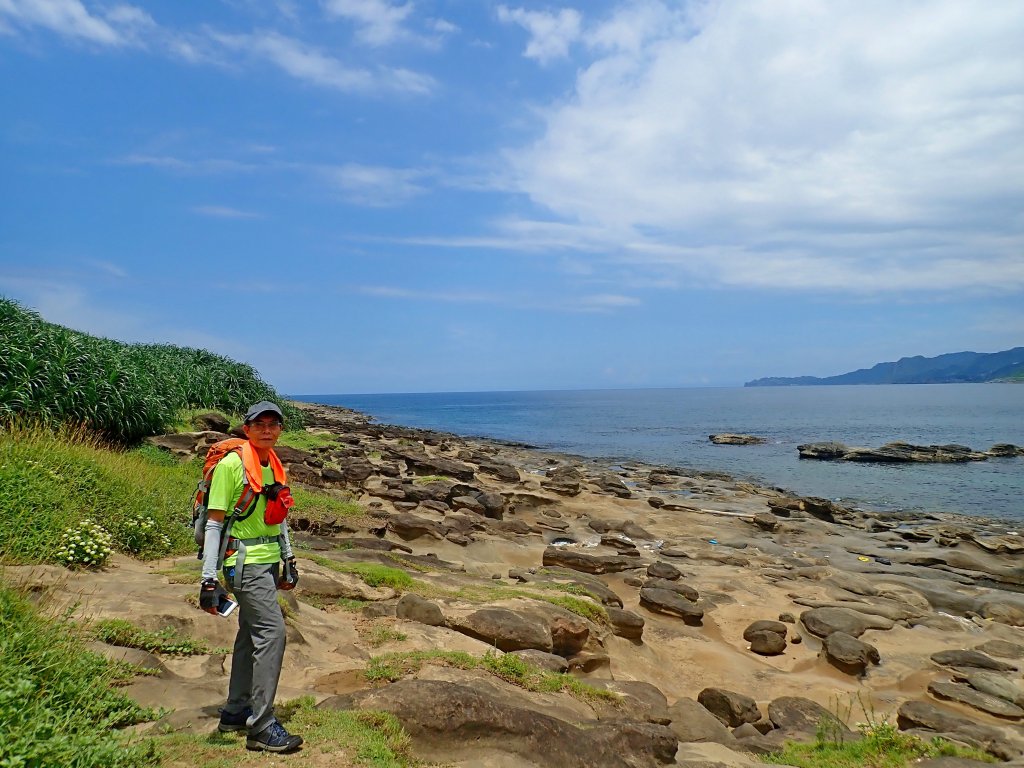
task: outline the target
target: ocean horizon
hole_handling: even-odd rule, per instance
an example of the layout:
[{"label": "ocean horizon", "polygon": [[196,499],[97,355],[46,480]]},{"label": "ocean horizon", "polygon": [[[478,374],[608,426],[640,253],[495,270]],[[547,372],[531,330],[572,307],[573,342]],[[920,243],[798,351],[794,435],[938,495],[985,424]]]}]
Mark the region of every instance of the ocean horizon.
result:
[{"label": "ocean horizon", "polygon": [[[873,448],[895,440],[924,445],[957,443],[983,451],[998,443],[1024,444],[1024,385],[960,384],[624,389],[300,395],[293,399],[346,407],[369,415],[379,422],[528,444],[538,448],[616,462],[628,460],[726,473],[804,495],[814,495],[873,510],[957,513],[1024,523],[1024,457],[998,458],[961,464],[872,464],[799,460],[797,446],[804,443],[830,441]],[[708,435],[726,432],[754,434],[767,440],[763,445],[733,446],[711,444]]]}]

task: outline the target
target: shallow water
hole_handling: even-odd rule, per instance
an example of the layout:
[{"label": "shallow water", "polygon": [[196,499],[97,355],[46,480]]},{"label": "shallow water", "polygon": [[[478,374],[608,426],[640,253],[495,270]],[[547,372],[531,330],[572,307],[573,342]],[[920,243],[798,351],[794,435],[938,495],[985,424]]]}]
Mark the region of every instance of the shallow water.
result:
[{"label": "shallow water", "polygon": [[[960,443],[982,451],[997,443],[1024,445],[1024,385],[1001,384],[863,386],[506,392],[302,396],[297,399],[344,406],[372,415],[380,422],[523,442],[555,450],[594,457],[641,460],[650,463],[720,470],[806,495],[817,495],[874,508],[954,512],[1021,521],[1024,534],[1024,457],[958,464],[868,464],[799,460],[796,447],[801,443],[834,440],[848,445],[875,446],[898,440],[922,444]],[[721,432],[751,433],[768,439],[766,445],[721,447],[708,442],[708,434]]]}]

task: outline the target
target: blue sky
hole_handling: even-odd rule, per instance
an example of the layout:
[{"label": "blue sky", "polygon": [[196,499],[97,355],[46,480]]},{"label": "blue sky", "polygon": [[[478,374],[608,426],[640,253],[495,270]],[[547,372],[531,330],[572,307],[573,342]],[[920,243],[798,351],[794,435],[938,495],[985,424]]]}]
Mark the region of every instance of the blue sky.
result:
[{"label": "blue sky", "polygon": [[829,375],[912,354],[1000,350],[1024,344],[1024,5],[1013,0],[678,2],[656,0],[523,3],[482,0],[208,0],[199,3],[72,0],[0,0],[0,291],[64,325],[125,341],[157,341],[204,347],[254,364],[273,385],[290,394],[727,385],[769,375]]}]

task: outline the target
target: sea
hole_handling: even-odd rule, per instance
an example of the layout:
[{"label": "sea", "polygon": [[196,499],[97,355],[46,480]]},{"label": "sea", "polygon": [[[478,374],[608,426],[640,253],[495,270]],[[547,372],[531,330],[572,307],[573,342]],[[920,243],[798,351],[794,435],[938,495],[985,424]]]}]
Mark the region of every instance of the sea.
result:
[{"label": "sea", "polygon": [[[849,445],[877,447],[893,440],[925,445],[954,443],[985,451],[997,442],[1024,446],[1024,384],[973,384],[710,388],[310,395],[295,399],[350,408],[370,415],[378,422],[523,443],[544,449],[619,462],[633,460],[659,465],[718,471],[803,495],[820,496],[867,510],[952,513],[1006,520],[1009,529],[1024,533],[1024,456],[958,464],[872,464],[798,459],[798,444],[832,440]],[[741,446],[711,444],[709,434],[728,432],[751,434],[766,438],[766,444]]]}]

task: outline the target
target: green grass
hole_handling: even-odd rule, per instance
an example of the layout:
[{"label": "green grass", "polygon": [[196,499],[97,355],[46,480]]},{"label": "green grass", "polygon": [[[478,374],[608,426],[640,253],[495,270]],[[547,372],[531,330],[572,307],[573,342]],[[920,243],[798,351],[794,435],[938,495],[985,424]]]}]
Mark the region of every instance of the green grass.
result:
[{"label": "green grass", "polygon": [[[38,314],[0,296],[0,422],[9,424],[18,418],[50,426],[63,424],[82,425],[112,441],[133,445],[145,436],[168,431],[183,409],[211,408],[231,413],[243,412],[253,403],[264,399],[280,401],[280,397],[251,366],[203,350],[164,344],[127,344],[75,331],[43,320]],[[302,424],[302,412],[281,402],[290,424]]]},{"label": "green grass", "polygon": [[365,635],[364,640],[372,647],[379,647],[389,642],[396,641],[403,641],[409,638],[406,634],[395,630],[387,626],[380,625],[372,627]]},{"label": "green grass", "polygon": [[[129,451],[108,450],[80,432],[54,432],[38,427],[0,431],[0,509],[13,511],[0,528],[0,548],[5,562],[57,562],[57,545],[66,529],[77,526],[87,517],[111,533],[115,548],[142,558],[187,552],[194,547],[190,530],[183,524],[189,520],[189,500],[202,469],[196,464],[170,463],[152,448]],[[154,536],[139,536],[138,521],[152,520]]]},{"label": "green grass", "polygon": [[0,587],[0,762],[0,767],[59,766],[66,768],[133,768],[157,764],[150,742],[137,742],[115,729],[154,718],[153,712],[143,709],[111,686],[123,680],[125,669],[84,650],[76,628],[66,619],[48,620],[40,616],[26,598],[7,587]]},{"label": "green grass", "polygon": [[393,682],[418,672],[424,664],[432,664],[455,667],[462,669],[482,669],[510,683],[534,692],[565,692],[581,700],[617,703],[621,700],[618,694],[591,686],[571,675],[546,671],[532,665],[522,658],[511,654],[498,655],[490,652],[481,657],[460,651],[429,650],[389,653],[372,657],[364,675],[371,682]]},{"label": "green grass", "polygon": [[207,643],[183,635],[169,627],[156,632],[144,630],[124,619],[104,619],[93,625],[93,633],[96,639],[111,645],[137,649],[167,655],[204,655],[212,652]]},{"label": "green grass", "polygon": [[361,766],[368,768],[409,768],[419,764],[411,756],[409,738],[394,715],[375,711],[344,711],[316,708],[312,696],[286,702],[276,708],[276,716],[291,731],[302,735],[305,740],[302,750],[279,761],[273,755],[254,755],[238,743],[244,740],[244,734],[222,734],[200,735],[179,733],[167,734],[157,739],[163,765],[178,767],[202,766],[206,768],[251,768],[255,765],[286,765],[301,768],[326,765]]},{"label": "green grass", "polygon": [[453,589],[417,581],[409,590],[428,598],[446,597],[476,603],[491,603],[502,600],[517,599],[526,599],[549,603],[601,625],[610,626],[607,612],[602,605],[574,595],[549,594],[552,588],[531,585],[527,587],[515,587],[487,582],[468,584]]},{"label": "green grass", "polygon": [[295,429],[283,432],[278,444],[309,452],[323,448],[336,448],[345,445],[334,435],[327,432],[313,432]]},{"label": "green grass", "polygon": [[797,768],[908,768],[925,757],[960,757],[994,763],[995,759],[980,750],[958,746],[938,738],[927,742],[914,736],[901,733],[890,723],[882,722],[861,726],[863,739],[845,742],[825,734],[826,729],[819,729],[819,735],[815,742],[810,744],[787,743],[781,753],[761,757],[762,762],[793,766]]},{"label": "green grass", "polygon": [[438,475],[426,475],[413,478],[413,484],[425,485],[437,482],[448,483],[455,484],[457,481],[450,477]]},{"label": "green grass", "polygon": [[374,587],[387,586],[399,591],[408,591],[413,585],[413,579],[402,570],[374,563],[341,563],[319,555],[309,554],[309,559],[321,566],[338,572],[356,574],[368,585]]},{"label": "green grass", "polygon": [[292,494],[295,501],[295,506],[293,514],[315,520],[324,520],[330,517],[339,518],[355,518],[365,516],[366,510],[355,501],[339,499],[329,494],[296,487],[292,487]]}]

